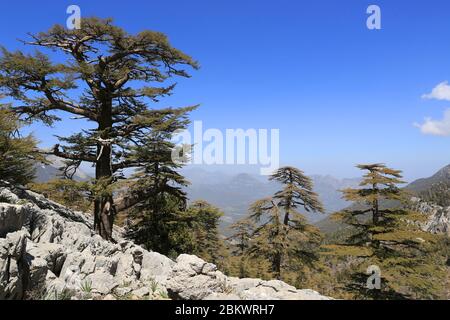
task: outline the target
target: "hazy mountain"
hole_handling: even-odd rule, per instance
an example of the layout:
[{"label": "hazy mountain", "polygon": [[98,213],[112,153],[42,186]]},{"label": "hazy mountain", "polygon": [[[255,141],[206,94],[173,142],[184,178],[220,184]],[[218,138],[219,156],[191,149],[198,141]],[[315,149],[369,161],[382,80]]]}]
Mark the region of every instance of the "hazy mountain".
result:
[{"label": "hazy mountain", "polygon": [[[197,168],[193,169],[186,169],[182,172],[191,183],[187,190],[190,201],[201,199],[205,200],[218,207],[224,211],[225,215],[222,220],[222,228],[223,228],[247,215],[249,206],[255,201],[262,198],[273,195],[280,187],[278,183],[268,180],[266,176],[245,173],[237,174],[229,174],[217,171],[210,171]],[[324,204],[327,214],[346,207],[349,203],[342,199],[339,190],[348,187],[358,185],[359,179],[339,179],[329,176],[313,175],[312,178],[315,186],[315,190]],[[307,218],[312,222],[316,222],[325,216],[314,213],[306,213]]]},{"label": "hazy mountain", "polygon": [[350,203],[342,198],[342,193],[339,191],[346,188],[355,187],[359,184],[360,180],[359,178],[345,179],[338,179],[330,175],[313,175],[312,177],[314,184],[314,189],[319,195],[321,200],[324,204],[328,214],[339,210],[349,205]]},{"label": "hazy mountain", "polygon": [[431,177],[418,179],[408,185],[406,188],[412,191],[419,192],[424,191],[429,189],[433,186],[437,184],[450,182],[450,165],[447,166],[441,169],[433,175]]},{"label": "hazy mountain", "polygon": [[[51,161],[51,163],[47,165],[40,163],[36,164],[36,176],[35,181],[40,183],[49,181],[50,180],[56,178],[61,175],[61,171],[59,169],[63,164],[63,159],[55,156],[47,156],[47,160]],[[85,173],[82,169],[79,169],[74,176],[74,179],[80,181],[89,180],[89,175]]]}]

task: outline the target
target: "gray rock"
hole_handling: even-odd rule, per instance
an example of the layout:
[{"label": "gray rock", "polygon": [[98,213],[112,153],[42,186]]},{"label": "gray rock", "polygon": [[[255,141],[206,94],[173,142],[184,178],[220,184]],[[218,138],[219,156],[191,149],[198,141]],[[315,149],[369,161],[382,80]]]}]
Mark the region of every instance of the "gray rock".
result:
[{"label": "gray rock", "polygon": [[450,207],[443,207],[425,202],[418,198],[411,198],[413,205],[413,209],[426,215],[428,219],[420,225],[424,231],[430,232],[436,234],[446,234],[450,237]]},{"label": "gray rock", "polygon": [[21,230],[23,226],[26,219],[26,212],[25,208],[21,205],[17,205],[5,203],[0,203],[0,237],[5,237],[8,233]]},{"label": "gray rock", "polygon": [[107,295],[102,299],[105,300],[118,300],[111,294],[109,294]]},{"label": "gray rock", "polygon": [[204,298],[204,300],[242,300],[242,298],[236,294],[217,293],[212,293]]},{"label": "gray rock", "polygon": [[144,298],[142,297],[149,296],[150,294],[150,290],[146,287],[142,287],[142,288],[135,290],[132,291],[132,295],[133,295],[139,298]]},{"label": "gray rock", "polygon": [[88,275],[84,281],[89,283],[92,287],[92,291],[95,293],[100,293],[98,294],[106,295],[112,292],[115,288],[119,286],[119,284],[115,281],[113,276],[111,274],[107,273],[100,272],[96,272]]},{"label": "gray rock", "polygon": [[19,196],[14,193],[9,189],[6,187],[10,184],[6,184],[5,186],[0,186],[0,202],[2,202],[12,204],[17,204],[20,200]]},{"label": "gray rock", "polygon": [[114,290],[117,295],[121,297],[126,296],[131,293],[133,289],[129,287],[119,287]]},{"label": "gray rock", "polygon": [[174,299],[199,300],[216,293],[224,293],[226,288],[227,277],[217,269],[215,265],[206,262],[196,256],[183,254],[176,259],[176,264],[173,268],[170,278],[167,282],[166,286],[169,296]]},{"label": "gray rock", "polygon": [[19,231],[7,234],[5,239],[0,239],[0,300],[7,299],[23,299],[28,271],[28,267],[25,255],[26,253],[27,236],[28,234],[26,230]]},{"label": "gray rock", "polygon": [[48,270],[52,271],[55,274],[60,274],[62,268],[64,263],[67,256],[63,246],[58,244],[52,243],[48,243],[36,244],[28,240],[26,249],[27,251],[27,258],[31,266],[36,264],[35,260],[43,260]]},{"label": "gray rock", "polygon": [[311,290],[299,290],[292,286],[278,280],[264,281],[259,279],[227,277],[217,270],[216,266],[206,262],[196,256],[184,255],[180,255],[177,259],[169,280],[166,284],[167,289],[170,296],[175,299],[205,299],[212,300],[216,299],[233,300],[268,300],[272,299],[277,300],[314,300],[331,299]]},{"label": "gray rock", "polygon": [[172,269],[175,264],[176,263],[167,257],[156,252],[152,252],[144,251],[142,257],[142,261],[140,273],[140,277],[142,281],[147,281],[154,280],[160,284],[164,284],[166,282],[172,271]]}]

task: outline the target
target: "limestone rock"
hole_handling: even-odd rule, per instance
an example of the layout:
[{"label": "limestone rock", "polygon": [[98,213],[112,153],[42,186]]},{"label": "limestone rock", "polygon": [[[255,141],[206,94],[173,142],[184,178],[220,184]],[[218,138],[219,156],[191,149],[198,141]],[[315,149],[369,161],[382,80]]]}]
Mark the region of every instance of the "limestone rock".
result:
[{"label": "limestone rock", "polygon": [[7,203],[0,203],[0,237],[5,237],[8,233],[21,230],[23,225],[26,218],[26,211],[24,207],[20,205],[9,204]]},{"label": "limestone rock", "polygon": [[150,290],[146,287],[142,287],[142,288],[132,291],[132,295],[133,295],[139,298],[143,298],[150,295]]},{"label": "limestone rock", "polygon": [[26,251],[27,235],[29,234],[24,230],[6,234],[6,238],[0,240],[0,300],[5,299],[19,299],[23,298],[25,289],[26,288],[28,268],[25,255]]},{"label": "limestone rock", "polygon": [[36,299],[98,299],[113,300],[117,298],[124,299],[165,299],[169,296],[175,299],[283,299],[323,298],[318,293],[306,290],[298,290],[280,281],[263,281],[259,279],[240,279],[225,276],[214,264],[208,263],[196,256],[183,254],[179,256],[175,262],[165,256],[155,252],[151,252],[123,238],[121,229],[115,227],[113,233],[116,243],[105,241],[92,230],[92,220],[90,216],[83,213],[70,210],[31,191],[0,181],[0,299],[21,299],[25,297]]},{"label": "limestone rock", "polygon": [[182,254],[176,259],[176,264],[173,268],[170,278],[166,284],[167,289],[170,297],[177,299],[199,300],[216,293],[223,293],[225,289],[227,278],[224,274],[217,270],[216,265],[208,263],[193,255]]},{"label": "limestone rock", "polygon": [[175,264],[172,260],[167,257],[156,252],[152,252],[144,251],[142,255],[142,261],[140,274],[140,278],[145,281],[153,280],[160,284],[164,284],[166,282],[172,271],[172,269]]},{"label": "limestone rock", "polygon": [[413,209],[426,215],[427,219],[421,226],[423,230],[429,232],[437,234],[446,234],[450,237],[450,207],[443,207],[425,202],[418,198],[412,198],[413,205]]}]

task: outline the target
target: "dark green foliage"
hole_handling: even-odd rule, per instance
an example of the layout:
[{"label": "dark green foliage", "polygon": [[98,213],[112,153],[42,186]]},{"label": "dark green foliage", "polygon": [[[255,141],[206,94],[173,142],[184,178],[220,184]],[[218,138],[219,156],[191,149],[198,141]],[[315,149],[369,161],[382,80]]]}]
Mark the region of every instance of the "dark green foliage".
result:
[{"label": "dark green foliage", "polygon": [[238,221],[230,226],[230,228],[232,231],[232,235],[226,239],[231,242],[232,242],[235,248],[232,252],[235,255],[241,255],[243,256],[250,245],[250,242],[253,231],[255,228],[255,224],[251,220],[247,219],[243,219]]},{"label": "dark green foliage", "polygon": [[247,254],[251,244],[252,236],[256,226],[251,219],[242,219],[230,226],[230,228],[232,235],[226,239],[229,245],[229,249],[231,254],[229,258],[230,269],[230,274],[242,278],[255,278],[272,279],[272,275],[270,272],[271,267],[269,262],[263,257],[251,257]]},{"label": "dark green foliage", "polygon": [[17,116],[6,106],[0,106],[0,180],[4,180],[14,184],[25,185],[34,179],[35,170],[34,166],[37,161],[45,162],[44,158],[36,152],[36,141],[31,135],[27,136],[21,136],[19,131],[20,127],[20,122]]},{"label": "dark green foliage", "polygon": [[[367,206],[367,209],[349,209],[335,214],[334,218],[352,226],[354,231],[345,239],[345,243],[328,245],[324,246],[326,254],[351,257],[357,257],[357,263],[352,267],[347,284],[347,289],[358,297],[362,298],[383,299],[418,298],[429,298],[438,297],[442,292],[441,286],[444,273],[442,258],[436,248],[440,237],[421,231],[418,224],[426,218],[423,214],[410,211],[401,206],[397,208],[380,208],[381,201],[394,200],[405,204],[407,196],[397,185],[401,183],[401,171],[390,169],[380,163],[372,165],[358,165],[360,169],[368,171],[358,189],[349,189],[343,190],[345,199]],[[381,289],[370,289],[366,287],[367,275],[366,270],[371,264],[379,267],[381,271]],[[363,219],[357,218],[363,215],[367,216]]]},{"label": "dark green foliage", "polygon": [[[225,261],[228,257],[228,253],[218,229],[220,219],[224,214],[217,208],[204,201],[199,200],[192,203],[187,211],[192,218],[192,229],[194,237],[195,247],[192,253],[193,253],[201,257],[207,261],[211,262],[219,266],[227,268]],[[225,272],[228,270],[222,270]]]},{"label": "dark green foliage", "polygon": [[127,193],[127,198],[137,199],[131,207],[130,216],[135,222],[130,229],[129,236],[137,242],[144,245],[150,249],[163,253],[168,254],[172,251],[177,252],[190,249],[183,247],[182,239],[178,233],[185,233],[185,225],[188,215],[185,211],[187,202],[186,193],[181,189],[189,184],[176,170],[182,165],[173,161],[172,152],[174,145],[171,141],[175,130],[184,129],[187,124],[186,114],[187,110],[174,110],[170,112],[166,110],[153,119],[155,124],[151,133],[141,139],[144,144],[136,146],[130,150],[130,159],[141,165],[132,179],[133,179],[130,189]]},{"label": "dark green foliage", "polygon": [[276,171],[269,179],[282,183],[283,189],[275,193],[274,197],[256,201],[250,208],[250,218],[256,225],[251,235],[251,241],[247,253],[253,257],[264,258],[271,263],[271,272],[278,280],[283,278],[283,272],[297,272],[307,265],[313,265],[317,258],[315,251],[321,240],[321,236],[318,230],[307,222],[305,218],[297,209],[301,208],[307,211],[323,212],[323,208],[317,196],[312,190],[313,186],[311,179],[305,176],[302,171],[291,167],[283,167]]}]

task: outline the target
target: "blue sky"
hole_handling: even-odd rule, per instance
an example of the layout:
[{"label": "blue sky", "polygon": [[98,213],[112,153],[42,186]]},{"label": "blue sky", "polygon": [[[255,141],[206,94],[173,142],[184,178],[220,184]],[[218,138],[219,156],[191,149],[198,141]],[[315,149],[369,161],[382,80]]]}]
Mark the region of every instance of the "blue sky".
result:
[{"label": "blue sky", "polygon": [[[450,79],[450,3],[446,1],[366,1],[362,0],[328,1],[261,1],[209,0],[137,1],[19,1],[3,3],[0,24],[0,43],[10,49],[25,48],[15,39],[26,38],[26,33],[43,31],[56,23],[65,24],[67,5],[79,4],[83,16],[113,17],[116,23],[132,33],[145,29],[161,31],[168,35],[173,45],[193,56],[202,66],[191,79],[180,80],[175,95],[163,101],[163,105],[180,106],[200,103],[201,107],[192,114],[192,120],[202,120],[205,128],[280,128],[281,163],[298,166],[309,173],[330,174],[340,177],[359,176],[354,164],[362,162],[383,162],[403,170],[408,180],[429,175],[450,162],[450,136],[425,134],[413,123],[423,123],[426,116],[438,121],[443,118],[445,110],[450,107],[450,99],[422,99],[438,84]],[[66,121],[52,129],[34,126],[35,135],[46,145],[54,143],[53,133],[61,134],[77,130],[80,122]],[[382,13],[382,30],[366,29],[366,9],[370,3],[379,5]]]}]

